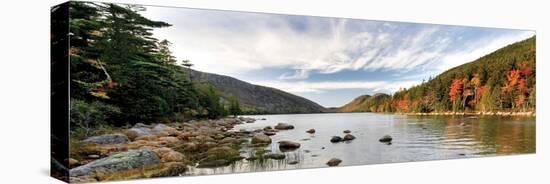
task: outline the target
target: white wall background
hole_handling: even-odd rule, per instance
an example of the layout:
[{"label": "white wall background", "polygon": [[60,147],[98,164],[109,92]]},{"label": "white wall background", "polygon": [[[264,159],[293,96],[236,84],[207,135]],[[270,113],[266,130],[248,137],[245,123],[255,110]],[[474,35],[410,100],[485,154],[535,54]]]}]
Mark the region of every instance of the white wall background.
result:
[{"label": "white wall background", "polygon": [[[491,27],[531,29],[537,31],[537,78],[538,82],[537,113],[537,154],[532,155],[438,161],[317,169],[191,177],[181,177],[113,183],[198,183],[202,184],[251,183],[273,184],[288,183],[459,183],[545,183],[549,181],[550,162],[549,137],[549,108],[548,101],[549,57],[544,51],[548,51],[550,28],[548,2],[540,0],[490,1],[468,0],[452,1],[430,0],[380,0],[370,1],[344,0],[330,1],[308,0],[164,0],[111,0],[107,2],[115,2],[230,10],[353,18]],[[0,87],[0,183],[62,183],[49,177],[49,7],[62,2],[61,0],[39,1],[12,1],[2,1],[0,8]]]}]

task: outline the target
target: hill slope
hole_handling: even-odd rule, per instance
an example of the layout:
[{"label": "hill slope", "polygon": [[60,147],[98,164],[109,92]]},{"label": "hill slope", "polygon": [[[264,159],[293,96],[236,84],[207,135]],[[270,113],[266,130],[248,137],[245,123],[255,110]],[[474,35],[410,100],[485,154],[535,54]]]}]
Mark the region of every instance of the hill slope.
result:
[{"label": "hill slope", "polygon": [[208,83],[214,86],[220,93],[222,100],[228,100],[231,96],[235,96],[239,103],[246,108],[250,108],[266,112],[267,113],[316,113],[325,111],[324,107],[307,99],[273,88],[252,84],[236,79],[232,77],[198,71],[190,69],[184,69],[188,78],[192,81],[200,83]]},{"label": "hill slope", "polygon": [[536,36],[531,38],[508,45],[471,62],[450,69],[424,83],[397,92],[390,98],[376,100],[367,95],[360,96],[351,102],[340,108],[340,112],[431,112],[464,111],[484,112],[493,111],[534,111],[536,96],[536,50],[535,46]]},{"label": "hill slope", "polygon": [[338,109],[338,112],[371,112],[384,111],[378,109],[383,108],[383,101],[392,97],[388,95],[382,93],[378,93],[371,96],[369,95],[362,95],[356,98],[347,104],[343,106]]}]

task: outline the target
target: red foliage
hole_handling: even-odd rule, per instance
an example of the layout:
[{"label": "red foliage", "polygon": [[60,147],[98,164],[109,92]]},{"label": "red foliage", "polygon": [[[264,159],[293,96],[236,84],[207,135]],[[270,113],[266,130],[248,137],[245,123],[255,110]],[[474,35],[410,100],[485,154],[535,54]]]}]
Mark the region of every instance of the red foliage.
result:
[{"label": "red foliage", "polygon": [[519,92],[523,94],[524,93],[527,91],[527,83],[525,79],[523,78],[519,80],[518,87]]},{"label": "red foliage", "polygon": [[408,112],[409,106],[408,107],[409,101],[409,96],[408,94],[404,96],[403,99],[396,100],[393,105],[398,111],[403,112]]},{"label": "red foliage", "polygon": [[450,99],[452,102],[456,102],[461,95],[463,83],[461,79],[454,79],[451,84],[449,93]]},{"label": "red foliage", "polygon": [[525,76],[530,76],[532,74],[532,70],[529,66],[528,62],[527,61],[523,61],[525,62],[520,63],[518,68],[519,68],[520,73]]}]

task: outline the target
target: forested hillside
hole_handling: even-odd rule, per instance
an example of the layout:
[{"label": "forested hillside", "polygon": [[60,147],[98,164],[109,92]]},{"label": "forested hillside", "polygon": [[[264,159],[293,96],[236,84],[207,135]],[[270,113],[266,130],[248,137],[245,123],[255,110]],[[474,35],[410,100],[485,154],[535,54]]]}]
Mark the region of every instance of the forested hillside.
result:
[{"label": "forested hillside", "polygon": [[[536,61],[535,36],[528,39],[509,45],[476,60],[451,69],[428,81],[408,89],[402,89],[389,98],[369,104],[367,108],[354,109],[351,111],[370,112],[446,112],[450,111],[457,112],[483,112],[506,111],[518,112],[535,111],[536,91]],[[348,104],[339,110],[343,112],[349,112]],[[390,104],[391,108],[383,108]]]}]

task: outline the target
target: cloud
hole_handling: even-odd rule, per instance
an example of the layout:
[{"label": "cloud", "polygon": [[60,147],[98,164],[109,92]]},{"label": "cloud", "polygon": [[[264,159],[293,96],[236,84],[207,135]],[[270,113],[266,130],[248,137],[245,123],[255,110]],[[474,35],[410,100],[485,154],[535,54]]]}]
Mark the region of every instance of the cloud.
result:
[{"label": "cloud", "polygon": [[276,88],[285,91],[293,93],[323,93],[328,92],[332,90],[353,89],[357,89],[372,90],[370,91],[389,93],[396,91],[399,89],[417,84],[417,81],[401,81],[397,82],[379,81],[337,81],[315,82],[298,81],[294,82],[282,81],[254,81],[251,83],[263,85]]},{"label": "cloud", "polygon": [[[534,32],[516,30],[405,23],[297,16],[173,8],[150,7],[143,15],[154,20],[160,20],[172,23],[172,27],[153,30],[155,37],[170,40],[173,44],[171,48],[178,60],[187,59],[192,61],[195,69],[240,78],[256,84],[278,88],[292,93],[306,93],[327,94],[326,98],[330,98],[331,91],[346,89],[362,89],[391,93],[402,87],[408,88],[453,67],[472,61],[501,47],[532,36]],[[258,81],[248,74],[262,75],[262,81]],[[331,79],[325,76],[336,76]]]}]

